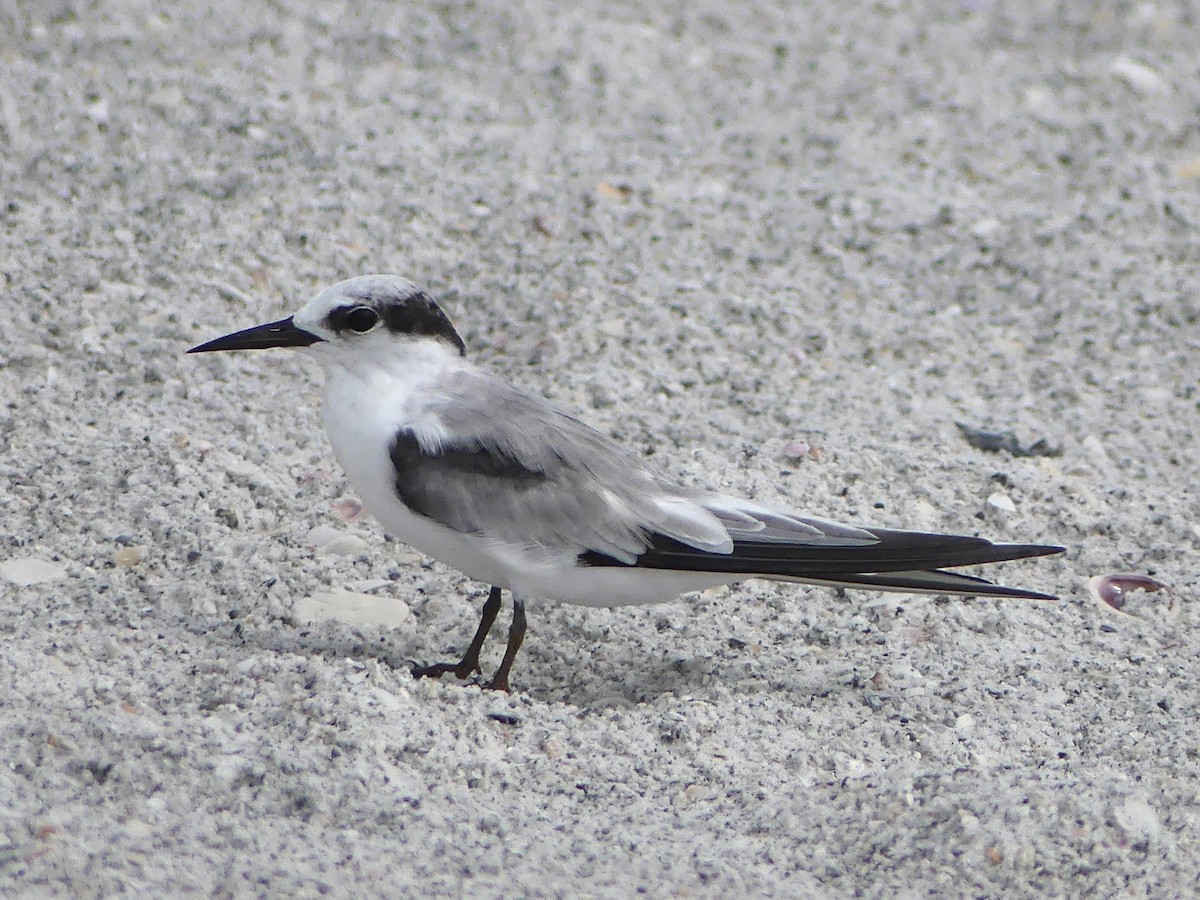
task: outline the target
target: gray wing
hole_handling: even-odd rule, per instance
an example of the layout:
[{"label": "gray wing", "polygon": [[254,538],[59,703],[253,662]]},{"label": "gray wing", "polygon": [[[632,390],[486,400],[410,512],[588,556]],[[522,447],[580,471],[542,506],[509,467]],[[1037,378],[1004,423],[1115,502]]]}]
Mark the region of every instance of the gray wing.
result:
[{"label": "gray wing", "polygon": [[552,406],[482,373],[473,373],[456,384],[452,394],[428,406],[429,421],[441,427],[399,431],[390,448],[397,492],[409,508],[455,531],[480,535],[502,543],[516,543],[554,555],[593,550],[630,563],[649,546],[646,533],[659,530],[697,549],[721,551],[731,542],[717,519],[671,495],[641,461],[599,433]]},{"label": "gray wing", "polygon": [[888,590],[1043,598],[1050,595],[1001,586],[939,568],[1004,561],[1061,552],[1061,547],[1026,544],[998,544],[976,537],[861,528],[804,516],[738,498],[686,490],[662,480],[640,459],[555,407],[482,373],[472,373],[457,384],[450,395],[429,405],[427,428],[399,431],[390,448],[397,492],[410,509],[458,532],[477,534],[501,544],[518,544],[551,557],[572,556],[585,566],[624,566],[757,576]]},{"label": "gray wing", "polygon": [[592,552],[629,565],[651,547],[652,535],[664,536],[703,553],[730,554],[739,535],[786,541],[844,539],[871,543],[872,535],[857,529],[802,518],[730,498],[691,492],[664,481],[641,460],[600,433],[553,406],[484,373],[468,373],[443,398],[431,402],[427,409],[430,428],[400,430],[390,448],[397,491],[409,508],[455,531],[480,535],[507,544],[515,541],[553,555]]}]

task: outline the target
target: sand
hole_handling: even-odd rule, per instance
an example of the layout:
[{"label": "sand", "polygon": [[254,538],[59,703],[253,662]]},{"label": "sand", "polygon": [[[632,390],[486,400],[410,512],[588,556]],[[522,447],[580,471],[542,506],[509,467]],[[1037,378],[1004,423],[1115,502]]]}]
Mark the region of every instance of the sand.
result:
[{"label": "sand", "polygon": [[[1200,877],[1200,677],[1195,646],[1200,464],[1200,140],[1196,127],[1199,23],[1189,3],[1115,5],[1026,3],[640,4],[204,3],[191,10],[113,2],[6,4],[0,10],[0,396],[0,635],[0,894],[7,896],[1047,896],[1181,896]],[[511,695],[411,678],[410,666],[462,652],[486,589],[388,539],[368,516],[349,521],[354,499],[319,428],[320,372],[296,353],[184,356],[199,341],[290,313],[328,283],[370,271],[400,272],[430,288],[483,364],[570,409],[679,478],[849,521],[1065,544],[1066,555],[995,567],[995,578],[1062,596],[1054,603],[914,597],[751,582],[658,606],[600,611],[536,603]],[[1116,571],[1151,575],[1170,587],[1113,610],[1091,597],[1088,579]],[[987,453],[966,440],[956,423],[1014,435],[1007,450]],[[484,666],[499,662],[498,628]]]}]

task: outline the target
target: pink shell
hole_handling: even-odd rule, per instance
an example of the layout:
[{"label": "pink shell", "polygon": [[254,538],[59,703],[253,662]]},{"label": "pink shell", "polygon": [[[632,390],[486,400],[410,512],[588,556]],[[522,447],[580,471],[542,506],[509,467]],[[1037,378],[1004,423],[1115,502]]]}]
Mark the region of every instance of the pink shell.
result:
[{"label": "pink shell", "polygon": [[784,458],[795,461],[801,460],[813,454],[814,449],[808,442],[798,440],[789,442],[782,447],[782,454]]},{"label": "pink shell", "polygon": [[353,522],[360,517],[363,511],[363,506],[361,502],[355,498],[347,497],[333,501],[331,505],[334,510],[343,521],[348,523]]},{"label": "pink shell", "polygon": [[1172,612],[1175,607],[1175,596],[1167,584],[1149,576],[1132,573],[1115,573],[1107,575],[1092,577],[1089,581],[1089,588],[1094,599],[1121,613],[1126,603],[1126,592],[1138,590],[1149,592],[1167,591],[1171,595],[1169,606]]}]

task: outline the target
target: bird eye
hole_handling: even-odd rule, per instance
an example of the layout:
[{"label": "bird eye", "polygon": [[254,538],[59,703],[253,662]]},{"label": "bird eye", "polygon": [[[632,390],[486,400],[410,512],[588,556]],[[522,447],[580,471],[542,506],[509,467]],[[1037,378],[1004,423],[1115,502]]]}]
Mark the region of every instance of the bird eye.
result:
[{"label": "bird eye", "polygon": [[357,307],[349,312],[346,319],[346,323],[351,330],[360,333],[364,333],[372,329],[379,322],[379,317],[376,311],[368,307]]}]

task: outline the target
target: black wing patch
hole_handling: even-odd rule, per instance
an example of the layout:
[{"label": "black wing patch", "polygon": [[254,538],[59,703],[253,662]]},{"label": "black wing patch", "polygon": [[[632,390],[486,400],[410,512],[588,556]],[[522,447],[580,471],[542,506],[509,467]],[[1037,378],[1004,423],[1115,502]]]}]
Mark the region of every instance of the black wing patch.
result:
[{"label": "black wing patch", "polygon": [[463,510],[450,507],[443,487],[447,479],[503,478],[510,490],[516,491],[542,485],[547,479],[546,473],[529,468],[517,459],[497,448],[450,446],[431,452],[422,447],[415,433],[409,429],[397,433],[388,451],[394,468],[394,486],[398,496],[410,510],[461,531],[473,531],[477,529],[460,522]]},{"label": "black wing patch", "polygon": [[530,453],[511,440],[460,440],[456,443],[432,447],[421,444],[415,432],[407,428],[395,434],[388,452],[394,469],[392,488],[410,510],[444,527],[463,534],[473,534],[551,558],[569,560],[585,548],[630,562],[649,545],[633,515],[615,515],[606,493],[595,489],[595,478],[584,468],[558,452]]}]

